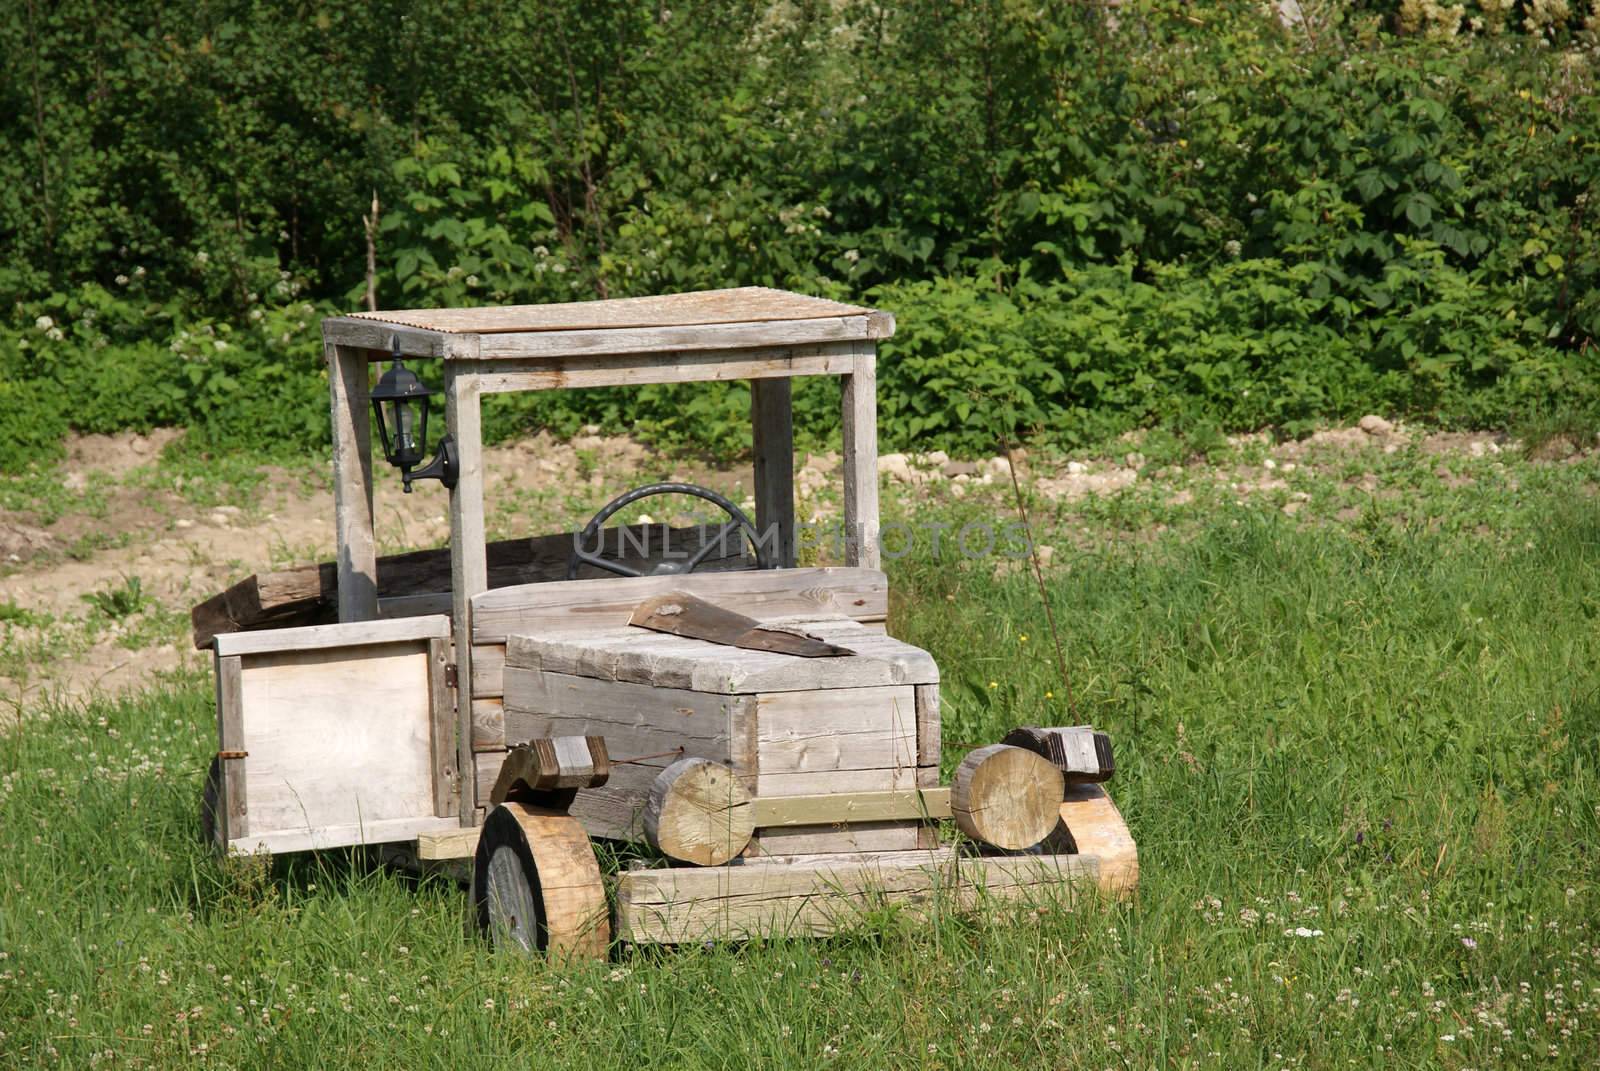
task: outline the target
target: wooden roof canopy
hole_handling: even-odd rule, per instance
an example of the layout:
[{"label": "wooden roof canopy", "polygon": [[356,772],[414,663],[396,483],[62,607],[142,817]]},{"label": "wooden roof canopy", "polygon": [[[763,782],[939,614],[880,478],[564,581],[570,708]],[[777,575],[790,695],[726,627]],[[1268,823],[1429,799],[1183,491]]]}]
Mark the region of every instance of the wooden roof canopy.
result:
[{"label": "wooden roof canopy", "polygon": [[324,339],[333,344],[368,349],[374,361],[388,356],[397,341],[405,357],[438,357],[447,360],[482,360],[660,353],[798,346],[871,341],[892,336],[895,322],[890,313],[765,287],[738,288],[645,297],[554,304],[444,309],[388,310],[358,313],[324,320]]}]

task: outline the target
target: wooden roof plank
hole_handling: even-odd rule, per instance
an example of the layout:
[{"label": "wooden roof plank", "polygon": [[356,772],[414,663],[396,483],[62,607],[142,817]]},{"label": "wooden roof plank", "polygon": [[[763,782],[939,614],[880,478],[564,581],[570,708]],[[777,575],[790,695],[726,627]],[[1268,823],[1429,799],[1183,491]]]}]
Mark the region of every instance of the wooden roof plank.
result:
[{"label": "wooden roof plank", "polygon": [[699,326],[861,316],[873,313],[871,309],[765,287],[745,287],[729,289],[598,301],[472,308],[389,310],[353,313],[349,318],[443,333],[489,334]]}]

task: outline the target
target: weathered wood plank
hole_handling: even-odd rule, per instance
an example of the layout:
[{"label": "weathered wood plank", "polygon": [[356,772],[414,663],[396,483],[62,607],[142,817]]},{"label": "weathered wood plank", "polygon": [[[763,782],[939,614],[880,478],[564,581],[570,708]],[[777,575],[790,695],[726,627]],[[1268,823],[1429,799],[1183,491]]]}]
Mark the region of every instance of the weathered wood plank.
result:
[{"label": "weathered wood plank", "polygon": [[484,393],[716,381],[782,379],[798,376],[845,375],[853,367],[855,342],[832,341],[774,346],[643,353],[625,356],[604,353],[563,356],[504,356],[463,365],[479,379]]},{"label": "weathered wood plank", "polygon": [[379,620],[279,629],[261,632],[236,633],[218,636],[215,642],[216,653],[222,657],[297,651],[309,651],[365,645],[450,638],[450,622],[446,616]]},{"label": "weathered wood plank", "polygon": [[918,849],[920,824],[903,820],[890,820],[837,825],[795,826],[761,830],[752,838],[753,856],[855,852],[906,851]]},{"label": "weathered wood plank", "polygon": [[505,660],[505,643],[474,645],[471,663],[471,695],[475,698],[493,698],[503,695],[503,676]]},{"label": "weathered wood plank", "polygon": [[381,844],[405,841],[429,834],[460,830],[458,821],[455,817],[420,816],[374,820],[339,825],[319,826],[246,835],[230,842],[229,850],[247,854],[260,852],[279,853],[314,850],[324,850],[361,844]]},{"label": "weathered wood plank", "polygon": [[[249,838],[272,833],[355,827],[395,819],[436,817],[429,639],[378,644],[252,654],[241,659],[240,698],[243,746],[249,753],[245,781],[250,810]],[[364,623],[330,629],[364,629],[373,623]]]},{"label": "weathered wood plank", "polygon": [[496,697],[486,697],[470,699],[473,725],[472,734],[473,751],[503,751],[508,747],[502,698]]},{"label": "weathered wood plank", "polygon": [[767,830],[772,828],[910,819],[936,820],[950,817],[950,790],[945,787],[924,790],[885,791],[768,798],[758,797],[752,801],[754,822],[757,828]]},{"label": "weathered wood plank", "polygon": [[428,665],[430,745],[435,816],[446,817],[458,815],[458,800],[457,755],[455,747],[456,699],[447,683],[447,671],[450,643],[447,637],[428,639]]},{"label": "weathered wood plank", "polygon": [[241,658],[219,654],[214,657],[219,752],[233,756],[221,758],[223,776],[222,785],[223,797],[217,813],[226,820],[219,822],[221,840],[225,842],[248,833],[249,825],[246,780],[246,759],[247,747],[243,727],[243,699],[241,691]]},{"label": "weathered wood plank", "polygon": [[865,622],[881,621],[887,616],[887,579],[880,571],[842,568],[817,568],[559,582],[508,587],[483,593],[474,600],[473,643],[504,643],[513,631],[536,636],[560,635],[625,625],[635,606],[646,597],[682,589],[714,602],[721,601],[740,612],[760,619],[831,611]]},{"label": "weathered wood plank", "polygon": [[941,721],[939,684],[919,684],[915,688],[916,724],[917,728],[917,761],[920,768],[932,770],[934,779],[931,783],[936,784],[941,763]]},{"label": "weathered wood plank", "polygon": [[879,491],[877,465],[876,384],[875,348],[871,342],[858,344],[854,369],[843,380],[842,403],[842,434],[846,565],[875,569],[880,565],[879,524]]},{"label": "weathered wood plank", "polygon": [[[474,377],[456,373],[452,364],[447,364],[445,387],[447,428],[455,440],[457,459],[456,485],[450,490],[452,619],[459,678],[470,681],[472,644],[471,607],[473,598],[488,588],[484,519],[484,475],[483,471],[480,394]],[[458,763],[464,775],[459,779],[460,795],[459,812],[464,825],[478,821],[477,780],[464,774],[474,767],[471,702],[459,704],[456,726]],[[458,358],[477,356],[475,343],[453,353]]]},{"label": "weathered wood plank", "polygon": [[614,299],[557,303],[437,309],[387,310],[355,313],[338,319],[362,323],[397,324],[434,332],[556,332],[668,326],[696,326],[870,315],[883,316],[892,327],[893,317],[862,307],[769,287],[752,286]]},{"label": "weathered wood plank", "polygon": [[[856,651],[850,656],[807,658],[737,648],[630,628],[565,636],[513,635],[507,642],[507,664],[590,677],[727,694],[914,685],[939,679],[931,656],[917,648],[860,630],[850,621],[840,630],[816,621],[807,627],[807,633]],[[915,738],[914,698],[907,692],[901,719]]]},{"label": "weathered wood plank", "polygon": [[[240,631],[330,623],[337,620],[337,566],[334,561],[249,576],[194,606],[190,613],[195,648],[206,649],[215,635]],[[448,547],[386,555],[378,559],[378,617],[387,618],[451,612],[451,565]],[[488,543],[485,555],[489,588],[565,580],[573,548],[573,533],[560,533]],[[622,547],[619,562],[639,569],[662,547],[678,548],[677,552],[693,554],[701,549],[706,532],[698,527],[677,529],[662,525],[633,525],[607,530],[606,547]],[[714,550],[700,570],[746,569],[751,562],[743,546],[729,542],[728,555]],[[599,571],[583,565],[581,576],[601,575]]]},{"label": "weathered wood plank", "polygon": [[766,545],[774,551],[774,559],[780,567],[794,567],[796,558],[793,428],[792,423],[792,383],[787,377],[751,380],[753,440],[753,475],[757,528]]},{"label": "weathered wood plank", "polygon": [[374,528],[373,493],[369,400],[369,369],[366,351],[330,344],[325,346],[330,390],[337,555],[339,620],[346,622],[370,620],[377,614],[376,543]]},{"label": "weathered wood plank", "polygon": [[756,718],[760,769],[765,775],[916,767],[916,733],[913,691],[908,687],[880,688],[844,688],[815,691],[764,693],[756,695]]},{"label": "weathered wood plank", "polygon": [[1068,855],[957,858],[947,851],[898,851],[864,855],[777,857],[718,868],[664,868],[624,871],[617,879],[617,937],[635,943],[668,943],[763,936],[824,936],[858,923],[864,912],[886,903],[903,904],[903,910],[927,914],[943,909],[970,909],[988,898],[1054,904],[1075,897],[1074,885],[1097,879],[1098,863],[1092,857]]}]

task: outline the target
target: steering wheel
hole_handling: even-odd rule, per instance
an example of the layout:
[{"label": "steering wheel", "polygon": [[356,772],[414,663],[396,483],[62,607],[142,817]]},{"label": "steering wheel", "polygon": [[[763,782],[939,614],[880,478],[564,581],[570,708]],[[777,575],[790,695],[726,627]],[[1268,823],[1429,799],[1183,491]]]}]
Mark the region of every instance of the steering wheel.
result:
[{"label": "steering wheel", "polygon": [[[755,549],[757,570],[774,568],[769,550],[763,545],[753,521],[729,499],[708,488],[682,482],[661,482],[638,487],[618,496],[602,508],[586,525],[576,539],[567,572],[567,579],[576,579],[580,565],[587,564],[621,576],[630,577],[685,574],[695,571],[734,531],[742,531]],[[717,506],[732,518],[692,556],[683,560],[661,560],[644,572],[615,561],[605,559],[585,549],[600,531],[605,521],[625,507],[648,496],[679,494],[701,498]]]}]

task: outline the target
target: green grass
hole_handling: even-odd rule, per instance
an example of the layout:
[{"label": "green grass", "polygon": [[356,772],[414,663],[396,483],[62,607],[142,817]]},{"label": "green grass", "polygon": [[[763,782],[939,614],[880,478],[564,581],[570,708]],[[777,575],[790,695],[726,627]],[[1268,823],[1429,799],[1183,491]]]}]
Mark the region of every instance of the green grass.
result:
[{"label": "green grass", "polygon": [[[895,633],[932,651],[943,669],[947,774],[963,742],[990,742],[1012,725],[1094,722],[1116,740],[1119,772],[1111,787],[1141,844],[1142,885],[1129,903],[1007,907],[927,922],[879,910],[857,931],[828,941],[777,940],[672,950],[618,948],[611,963],[563,969],[494,955],[462,937],[462,893],[445,880],[410,881],[354,851],[260,863],[214,861],[195,839],[195,805],[213,734],[209,682],[190,678],[119,702],[38,710],[0,733],[0,1046],[4,1066],[135,1066],[940,1067],[1139,1068],[1596,1067],[1600,1047],[1600,519],[1575,467],[1482,464],[1475,486],[1424,485],[1432,464],[1379,463],[1378,484],[1408,491],[1393,500],[1360,494],[1364,512],[1345,528],[1218,498],[1159,537],[1135,538],[1166,517],[1165,490],[1038,511],[1050,524],[1090,529],[1076,541],[1061,533],[1049,587],[1072,678],[1069,707],[1031,577],[923,552],[893,564]],[[927,506],[942,521],[994,520],[991,503]]]}]

